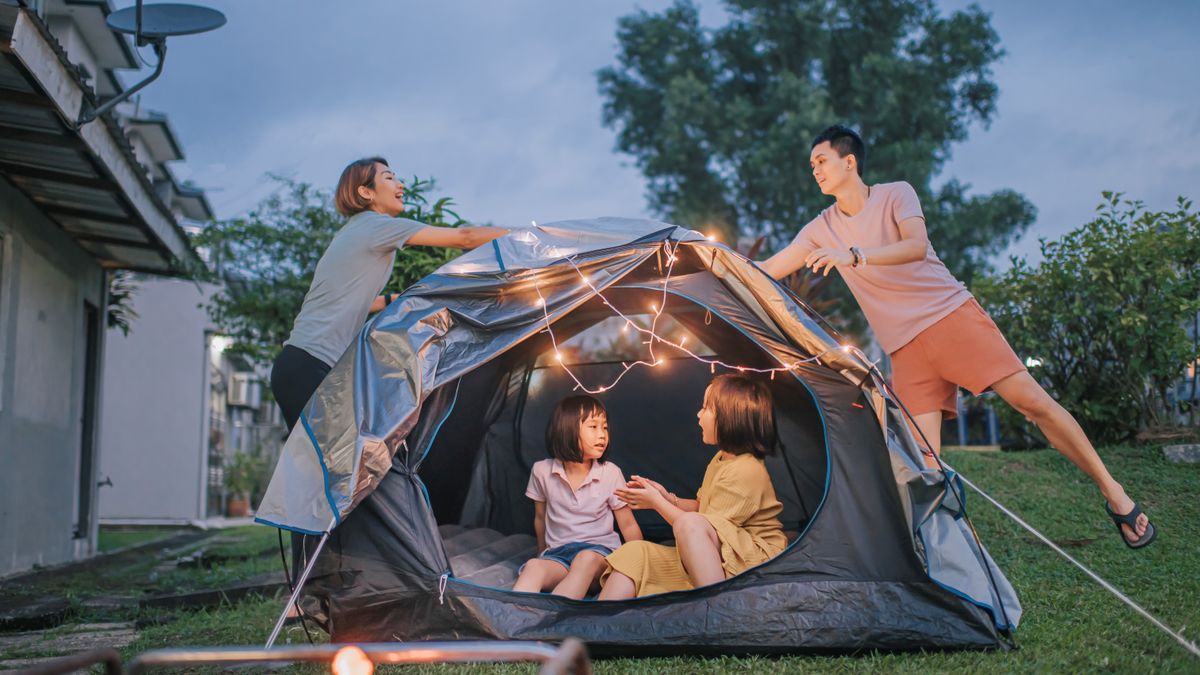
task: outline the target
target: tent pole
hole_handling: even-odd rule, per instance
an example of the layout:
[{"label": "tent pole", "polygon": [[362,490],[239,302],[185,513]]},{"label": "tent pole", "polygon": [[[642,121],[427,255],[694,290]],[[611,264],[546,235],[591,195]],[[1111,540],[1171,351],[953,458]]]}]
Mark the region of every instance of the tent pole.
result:
[{"label": "tent pole", "polygon": [[284,607],[265,645],[265,649],[270,649],[275,642],[285,623],[289,609],[297,602],[298,597],[312,570],[337,520],[331,522],[329,526],[323,534],[317,546],[300,576],[297,580],[291,595]]}]

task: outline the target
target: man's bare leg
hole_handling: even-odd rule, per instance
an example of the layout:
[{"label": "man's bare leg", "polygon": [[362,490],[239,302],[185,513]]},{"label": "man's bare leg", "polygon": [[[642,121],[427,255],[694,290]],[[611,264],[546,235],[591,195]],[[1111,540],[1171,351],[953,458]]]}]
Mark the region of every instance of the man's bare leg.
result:
[{"label": "man's bare leg", "polygon": [[[1053,447],[1072,462],[1094,481],[1113,512],[1119,514],[1127,514],[1134,508],[1134,502],[1125,492],[1122,486],[1113,479],[1079,424],[1072,415],[1048,394],[1026,370],[1006,377],[993,385],[992,389],[1015,409],[1036,424]],[[1143,513],[1138,519],[1135,533],[1126,526],[1121,527],[1127,540],[1135,541],[1145,534],[1149,520]]]},{"label": "man's bare leg", "polygon": [[[916,427],[911,429],[918,443],[923,444],[926,440],[930,445],[929,449],[940,456],[941,444],[941,433],[943,414],[941,410],[932,412],[912,416]],[[937,468],[938,464],[935,458],[926,456],[925,461],[928,468]],[[925,441],[922,440],[923,433]],[[914,426],[910,422],[910,427]]]}]

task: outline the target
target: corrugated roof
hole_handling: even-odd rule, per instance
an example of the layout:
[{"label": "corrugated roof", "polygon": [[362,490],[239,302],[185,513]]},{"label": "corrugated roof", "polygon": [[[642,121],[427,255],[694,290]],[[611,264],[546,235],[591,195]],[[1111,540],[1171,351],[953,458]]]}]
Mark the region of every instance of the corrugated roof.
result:
[{"label": "corrugated roof", "polygon": [[40,18],[28,10],[0,3],[0,173],[106,267],[135,269],[162,274],[183,274],[187,268],[202,264],[176,220],[156,192],[119,125],[108,114],[78,130],[66,121],[76,119],[79,105],[95,105],[92,94]]}]

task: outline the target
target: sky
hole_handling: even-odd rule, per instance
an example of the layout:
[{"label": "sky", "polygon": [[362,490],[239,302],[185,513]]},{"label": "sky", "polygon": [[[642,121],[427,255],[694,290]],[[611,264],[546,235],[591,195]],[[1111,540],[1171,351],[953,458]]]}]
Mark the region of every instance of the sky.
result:
[{"label": "sky", "polygon": [[[512,225],[594,216],[648,216],[644,181],[628,157],[615,152],[615,131],[603,127],[595,71],[615,62],[617,18],[639,10],[658,11],[667,1],[454,0],[438,3],[380,0],[329,3],[315,0],[192,0],[225,12],[229,23],[213,33],[171,38],[164,74],[141,93],[141,105],[167,113],[187,155],[175,173],[205,189],[220,219],[243,214],[276,188],[268,174],[278,174],[332,189],[344,164],[361,156],[382,154],[402,176],[436,177],[440,193],[452,196],[468,221]],[[1177,196],[1200,197],[1200,39],[1200,1],[1158,2],[989,0],[981,2],[1008,55],[993,67],[999,94],[996,117],[988,128],[976,124],[935,183],[954,177],[981,193],[1009,187],[1027,196],[1039,211],[1027,235],[1004,254],[1037,257],[1038,237],[1056,238],[1092,218],[1102,190],[1122,191],[1154,208],[1170,208]],[[722,20],[721,4],[701,1],[702,19],[710,25]],[[967,6],[968,2],[941,0],[945,13]],[[126,73],[122,80],[132,85],[138,74]]]}]

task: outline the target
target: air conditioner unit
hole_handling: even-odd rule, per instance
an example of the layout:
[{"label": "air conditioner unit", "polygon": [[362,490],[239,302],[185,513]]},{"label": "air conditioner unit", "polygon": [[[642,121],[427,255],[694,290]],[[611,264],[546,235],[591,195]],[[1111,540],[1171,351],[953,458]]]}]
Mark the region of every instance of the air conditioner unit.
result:
[{"label": "air conditioner unit", "polygon": [[236,372],[232,374],[228,391],[228,405],[255,408],[259,407],[261,400],[261,384],[256,378],[254,373],[248,372]]}]

